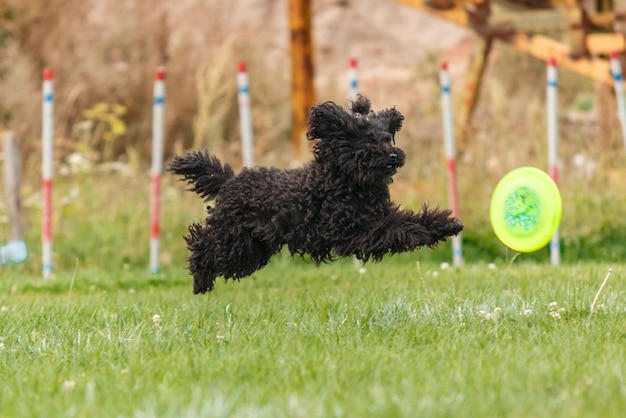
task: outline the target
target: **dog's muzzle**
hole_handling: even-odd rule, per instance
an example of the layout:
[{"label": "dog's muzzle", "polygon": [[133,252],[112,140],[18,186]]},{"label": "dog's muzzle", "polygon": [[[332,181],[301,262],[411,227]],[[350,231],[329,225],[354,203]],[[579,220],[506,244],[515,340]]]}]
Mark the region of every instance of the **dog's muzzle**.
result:
[{"label": "dog's muzzle", "polygon": [[399,167],[403,164],[398,154],[394,153],[390,153],[389,155],[388,164],[386,168],[390,169],[394,169]]}]

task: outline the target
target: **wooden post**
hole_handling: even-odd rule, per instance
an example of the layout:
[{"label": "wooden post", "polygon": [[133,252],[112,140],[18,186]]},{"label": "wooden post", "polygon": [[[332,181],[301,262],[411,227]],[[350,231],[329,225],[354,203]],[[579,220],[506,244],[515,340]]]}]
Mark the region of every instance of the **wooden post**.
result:
[{"label": "wooden post", "polygon": [[311,0],[289,0],[289,14],[291,45],[292,103],[292,139],[296,161],[302,161],[302,146],[310,107],[314,104],[313,65],[313,54],[311,30]]},{"label": "wooden post", "polygon": [[477,105],[480,93],[488,58],[493,46],[493,38],[487,37],[480,40],[480,44],[472,53],[470,63],[470,67],[465,79],[466,95],[460,114],[461,114],[459,122],[461,124],[461,128],[459,139],[459,153],[464,153],[467,147],[468,137],[474,112]]},{"label": "wooden post", "polygon": [[8,235],[9,241],[24,240],[24,232],[21,211],[20,188],[20,170],[18,144],[18,138],[14,133],[9,131],[4,134],[3,153],[4,151],[4,173],[6,200],[9,223],[9,228]]},{"label": "wooden post", "polygon": [[480,44],[475,49],[472,53],[469,70],[465,80],[466,90],[466,96],[462,110],[462,116],[461,123],[466,124],[471,123],[473,113],[477,104],[489,55],[492,49],[493,43],[493,38],[488,37],[480,40]]}]

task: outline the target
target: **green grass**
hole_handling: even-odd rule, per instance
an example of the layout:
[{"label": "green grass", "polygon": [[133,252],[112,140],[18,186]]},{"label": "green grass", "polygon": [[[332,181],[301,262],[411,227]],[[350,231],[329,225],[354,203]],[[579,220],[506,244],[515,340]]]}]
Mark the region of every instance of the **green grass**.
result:
[{"label": "green grass", "polygon": [[[40,209],[35,196],[25,193],[26,238],[31,252],[27,263],[0,267],[0,417],[364,417],[465,416],[550,417],[621,416],[626,404],[626,356],[626,291],[622,285],[625,270],[621,212],[623,197],[600,193],[564,194],[563,267],[547,266],[547,250],[518,257],[504,250],[493,234],[483,211],[476,208],[463,217],[466,227],[463,237],[467,265],[461,269],[442,268],[440,263],[450,258],[450,246],[385,258],[381,264],[368,264],[362,275],[350,259],[319,266],[280,254],[264,269],[238,283],[220,281],[213,294],[192,296],[191,280],[184,268],[186,250],[182,237],[189,222],[204,215],[204,205],[171,176],[165,178],[163,196],[161,274],[148,274],[149,179],[146,173],[128,177],[112,173],[60,177],[55,184],[54,231],[54,280],[43,281],[40,271]],[[614,271],[598,300],[598,308],[590,318],[590,305],[610,266]]]},{"label": "green grass", "polygon": [[[349,259],[318,267],[300,260],[279,255],[267,268],[240,282],[219,283],[215,292],[203,297],[191,295],[191,280],[179,266],[153,276],[140,269],[113,271],[85,268],[61,273],[51,282],[15,269],[8,279],[0,281],[0,404],[2,417],[83,417],[106,416],[135,417],[238,417],[487,416],[532,417],[622,416],[626,400],[626,356],[626,292],[622,285],[624,267],[616,265],[591,318],[589,307],[609,267],[601,264],[570,265],[557,268],[516,260],[512,266],[476,264],[459,269],[443,269],[430,261],[415,265],[421,253],[391,257],[360,274]],[[153,322],[153,315],[161,315],[159,324]]]}]

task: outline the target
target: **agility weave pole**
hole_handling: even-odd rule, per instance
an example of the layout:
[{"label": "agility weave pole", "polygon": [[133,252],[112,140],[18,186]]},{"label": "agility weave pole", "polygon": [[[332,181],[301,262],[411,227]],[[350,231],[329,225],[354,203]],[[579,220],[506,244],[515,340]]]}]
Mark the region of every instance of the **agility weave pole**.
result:
[{"label": "agility weave pole", "polygon": [[49,68],[45,68],[43,72],[43,84],[42,88],[43,92],[42,117],[42,180],[43,194],[42,217],[42,272],[44,279],[51,278],[53,266],[52,257],[52,192],[53,170],[53,134],[54,126],[53,122],[54,98],[53,71]]},{"label": "agility weave pole", "polygon": [[610,54],[610,63],[611,73],[613,80],[615,94],[617,105],[617,112],[622,134],[623,140],[626,148],[626,107],[624,95],[623,75],[618,53],[614,52]]},{"label": "agility weave pole", "polygon": [[357,97],[358,93],[358,74],[357,65],[358,63],[356,58],[350,58],[349,63],[348,75],[349,83],[349,90],[348,99],[351,101],[355,101]]},{"label": "agility weave pole", "polygon": [[151,228],[149,268],[151,273],[155,274],[159,272],[160,265],[159,261],[160,247],[161,178],[163,169],[164,139],[164,116],[165,94],[165,70],[162,66],[155,71],[154,92],[153,113],[152,136],[152,150],[151,183],[152,187],[151,194]]},{"label": "agility weave pole", "polygon": [[[454,127],[452,112],[450,81],[447,62],[443,61],[441,65],[439,76],[441,88],[441,101],[444,139],[445,155],[447,163],[448,187],[448,196],[453,216],[459,218],[459,204],[457,183],[456,162],[456,153]],[[460,234],[451,237],[452,247],[453,265],[458,266],[463,265],[462,239]]]},{"label": "agility weave pole", "polygon": [[250,167],[254,166],[253,135],[249,83],[246,64],[242,61],[238,65],[237,81],[238,93],[238,97],[242,151],[243,165],[246,167]]},{"label": "agility weave pole", "polygon": [[[558,186],[558,86],[558,79],[556,61],[552,56],[548,61],[547,72],[547,121],[548,157],[549,175]],[[557,229],[554,234],[549,244],[551,264],[556,266],[560,264],[561,259],[560,238],[559,229]]]}]

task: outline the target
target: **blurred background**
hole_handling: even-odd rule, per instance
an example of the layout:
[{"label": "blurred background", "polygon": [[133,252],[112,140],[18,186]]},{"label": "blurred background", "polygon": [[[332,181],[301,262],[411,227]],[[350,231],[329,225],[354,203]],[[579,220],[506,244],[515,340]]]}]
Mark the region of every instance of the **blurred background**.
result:
[{"label": "blurred background", "polygon": [[[78,146],[87,146],[93,153],[92,160],[143,158],[150,151],[152,85],[154,70],[158,65],[166,65],[168,90],[166,152],[209,144],[213,146],[239,142],[235,78],[237,61],[245,61],[249,68],[259,158],[270,157],[290,129],[289,105],[290,89],[290,43],[288,4],[286,0],[251,0],[230,2],[190,0],[175,1],[121,0],[116,2],[67,0],[9,0],[2,3],[2,53],[0,113],[4,129],[13,129],[34,149],[40,136],[40,106],[41,72],[44,67],[52,68],[55,75],[55,131],[59,153],[69,153]],[[424,75],[435,75],[439,64],[428,54],[471,47],[472,33],[389,0],[321,1],[312,3],[316,99],[347,102],[347,70],[349,57],[359,59],[361,90],[379,107],[399,106],[405,114],[428,97],[431,92],[423,90],[435,79],[424,80]],[[125,128],[105,140],[102,132],[112,128],[105,117],[116,112],[107,106],[118,106],[121,113],[116,115]],[[462,72],[462,59],[457,65],[456,73]],[[239,152],[234,144],[231,153]]]},{"label": "blurred background", "polygon": [[[237,169],[242,168],[236,84],[237,62],[246,61],[249,75],[256,164],[286,167],[296,164],[291,138],[292,129],[288,0],[0,0],[0,128],[13,131],[20,137],[24,201],[29,233],[35,247],[37,242],[41,172],[41,75],[45,66],[54,70],[55,94],[54,130],[56,187],[55,200],[56,233],[70,258],[89,258],[87,248],[74,238],[88,234],[98,238],[96,225],[123,220],[126,226],[123,239],[147,240],[147,223],[154,69],[162,65],[167,69],[165,156],[205,146]],[[464,80],[480,38],[472,31],[390,0],[313,0],[312,21],[315,102],[332,100],[348,106],[348,59],[358,59],[359,91],[372,100],[374,110],[395,106],[405,115],[405,125],[395,139],[407,153],[407,163],[392,186],[393,199],[413,208],[425,201],[444,206],[448,205],[438,75],[441,61],[449,62],[454,110],[461,108],[466,95]],[[509,170],[527,164],[547,170],[545,62],[522,53],[505,43],[495,42],[487,61],[483,84],[471,124],[459,126],[458,162],[460,209],[466,228],[464,237],[467,260],[490,261],[509,256],[490,230],[488,216],[489,198],[497,181]],[[561,235],[566,263],[586,259],[621,260],[625,255],[626,222],[622,216],[626,181],[624,150],[611,86],[565,70],[559,71],[560,170],[564,209]],[[180,238],[188,221],[204,212],[200,201],[186,194],[182,185],[171,179],[164,184],[165,242],[171,238],[176,262],[184,262],[184,247]],[[141,249],[118,257],[116,237],[97,239],[94,246],[127,264],[146,261]],[[120,210],[129,196],[145,193],[146,203],[133,202],[137,216]],[[168,215],[167,203],[186,209],[179,217]],[[545,251],[527,258],[543,260]],[[450,249],[443,249],[439,256],[445,260]],[[176,224],[168,230],[168,220]]]}]

